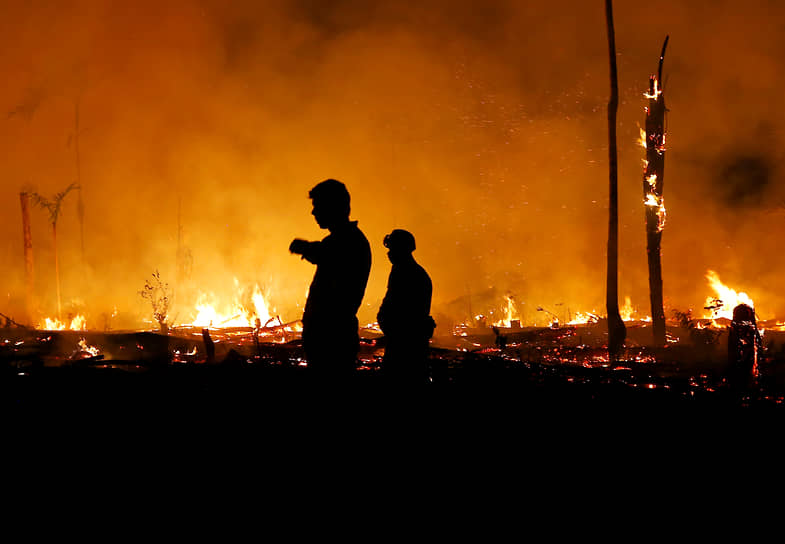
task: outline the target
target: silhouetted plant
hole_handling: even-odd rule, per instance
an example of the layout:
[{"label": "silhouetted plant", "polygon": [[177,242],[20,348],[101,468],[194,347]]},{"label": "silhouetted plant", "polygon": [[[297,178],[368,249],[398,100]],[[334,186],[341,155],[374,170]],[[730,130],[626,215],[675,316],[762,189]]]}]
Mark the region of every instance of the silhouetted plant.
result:
[{"label": "silhouetted plant", "polygon": [[700,327],[699,322],[693,319],[690,310],[683,312],[673,309],[673,313],[681,327],[687,330],[693,344],[716,344],[722,332],[722,331],[706,327]]},{"label": "silhouetted plant", "polygon": [[61,316],[61,304],[60,285],[59,262],[57,246],[57,224],[61,209],[62,201],[69,192],[80,187],[75,183],[71,183],[65,190],[55,194],[52,199],[48,199],[35,192],[29,193],[30,198],[33,204],[48,211],[49,215],[49,221],[52,228],[54,254],[56,286],[58,315],[58,320]]},{"label": "silhouetted plant", "polygon": [[152,308],[154,318],[159,325],[160,333],[167,334],[169,326],[167,322],[172,296],[170,286],[161,280],[160,273],[156,270],[152,275],[153,280],[146,280],[144,287],[139,293],[141,297],[150,301]]}]

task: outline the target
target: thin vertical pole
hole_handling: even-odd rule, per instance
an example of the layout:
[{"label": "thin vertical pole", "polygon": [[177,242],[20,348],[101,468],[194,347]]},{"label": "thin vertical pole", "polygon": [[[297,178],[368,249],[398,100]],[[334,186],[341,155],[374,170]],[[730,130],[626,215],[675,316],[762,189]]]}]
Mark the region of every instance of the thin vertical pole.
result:
[{"label": "thin vertical pole", "polygon": [[609,154],[609,220],[607,254],[606,305],[608,320],[608,342],[609,356],[612,361],[617,359],[625,340],[626,334],[626,329],[620,315],[618,301],[618,178],[616,131],[616,120],[618,105],[618,89],[616,59],[615,36],[613,20],[612,0],[606,0],[606,19],[609,49],[611,94],[608,106]]}]

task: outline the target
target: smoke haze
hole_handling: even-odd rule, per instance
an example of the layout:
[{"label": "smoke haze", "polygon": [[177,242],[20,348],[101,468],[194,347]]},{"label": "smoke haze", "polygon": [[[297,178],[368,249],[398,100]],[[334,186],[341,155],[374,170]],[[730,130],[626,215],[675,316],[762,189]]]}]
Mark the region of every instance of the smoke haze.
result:
[{"label": "smoke haze", "polygon": [[[323,238],[310,213],[309,188],[330,176],[345,182],[352,196],[352,215],[371,241],[374,261],[360,322],[374,321],[390,267],[380,240],[395,227],[409,229],[417,239],[416,257],[434,280],[434,313],[453,320],[491,310],[511,293],[527,323],[547,321],[538,306],[557,312],[604,311],[608,189],[607,108],[609,90],[604,2],[553,0],[549,2],[427,0],[412,6],[392,1],[138,1],[0,2],[2,141],[2,313],[19,316],[24,304],[24,269],[19,192],[27,188],[49,197],[80,178],[85,209],[83,263],[75,192],[66,197],[57,227],[64,308],[84,311],[96,327],[101,315],[116,311],[135,327],[150,307],[137,293],[155,269],[176,289],[177,312],[182,322],[198,291],[232,294],[238,284],[260,283],[283,320],[298,320],[314,267],[287,252],[292,237]],[[625,0],[614,3],[619,77],[620,294],[649,315],[639,128],[644,122],[645,92],[666,35],[671,36],[664,64],[665,99],[669,110],[664,199],[668,212],[662,243],[665,309],[700,310],[711,292],[704,277],[713,268],[727,285],[751,295],[762,318],[785,315],[782,287],[785,192],[780,168],[785,113],[780,103],[785,75],[785,5],[775,1],[659,1],[656,8]],[[32,209],[36,291],[43,314],[55,314],[53,248],[46,213]],[[178,214],[181,243],[194,258],[189,279],[177,281]],[[75,112],[79,104],[79,173],[76,160]]]}]

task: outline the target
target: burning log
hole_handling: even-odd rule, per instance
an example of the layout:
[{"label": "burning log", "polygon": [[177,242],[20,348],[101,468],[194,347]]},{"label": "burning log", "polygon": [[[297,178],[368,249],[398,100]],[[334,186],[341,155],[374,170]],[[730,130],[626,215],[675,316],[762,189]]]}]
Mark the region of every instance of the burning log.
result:
[{"label": "burning log", "polygon": [[662,77],[662,66],[668,41],[667,35],[660,54],[658,73],[649,78],[649,91],[645,95],[648,99],[648,105],[646,109],[645,132],[642,144],[647,148],[643,178],[643,188],[645,209],[650,299],[653,328],[654,345],[663,346],[666,342],[666,335],[661,264],[661,243],[662,233],[665,223],[665,209],[663,201],[665,134],[665,117],[666,111],[664,95],[661,85]]},{"label": "burning log", "polygon": [[26,329],[28,328],[24,325],[16,321],[12,318],[2,313],[0,313],[0,317],[4,319],[5,319],[5,327],[8,328],[12,326],[19,328]]},{"label": "burning log", "polygon": [[624,344],[626,336],[626,328],[620,314],[618,298],[618,171],[616,135],[616,120],[618,105],[618,88],[616,59],[615,36],[613,20],[612,0],[606,0],[606,19],[609,49],[611,94],[608,106],[609,152],[609,221],[607,257],[606,305],[608,317],[608,347],[610,360],[615,360]]}]

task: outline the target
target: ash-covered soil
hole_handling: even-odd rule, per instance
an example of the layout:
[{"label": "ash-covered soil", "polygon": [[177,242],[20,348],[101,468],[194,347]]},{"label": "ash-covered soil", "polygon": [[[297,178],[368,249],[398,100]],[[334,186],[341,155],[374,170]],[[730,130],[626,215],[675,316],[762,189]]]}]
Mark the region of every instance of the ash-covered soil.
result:
[{"label": "ash-covered soil", "polygon": [[622,360],[610,362],[602,343],[603,331],[595,327],[568,327],[560,329],[501,330],[501,336],[490,331],[468,331],[466,335],[435,338],[431,350],[432,383],[406,388],[391,388],[378,369],[384,340],[366,335],[362,342],[357,371],[349,382],[325,385],[310,378],[298,337],[257,340],[249,331],[210,331],[214,353],[206,346],[201,331],[179,330],[166,335],[149,332],[102,332],[5,330],[0,345],[3,402],[6,407],[65,406],[80,403],[96,407],[171,406],[204,405],[250,407],[276,411],[304,404],[353,402],[381,406],[403,406],[418,401],[522,412],[533,409],[568,410],[586,407],[662,408],[782,408],[785,397],[785,345],[782,334],[767,334],[759,386],[742,394],[732,394],[726,384],[726,346],[720,329],[716,334],[690,338],[690,331],[669,330],[675,341],[666,348],[654,349],[645,346],[646,331],[632,329]]}]

